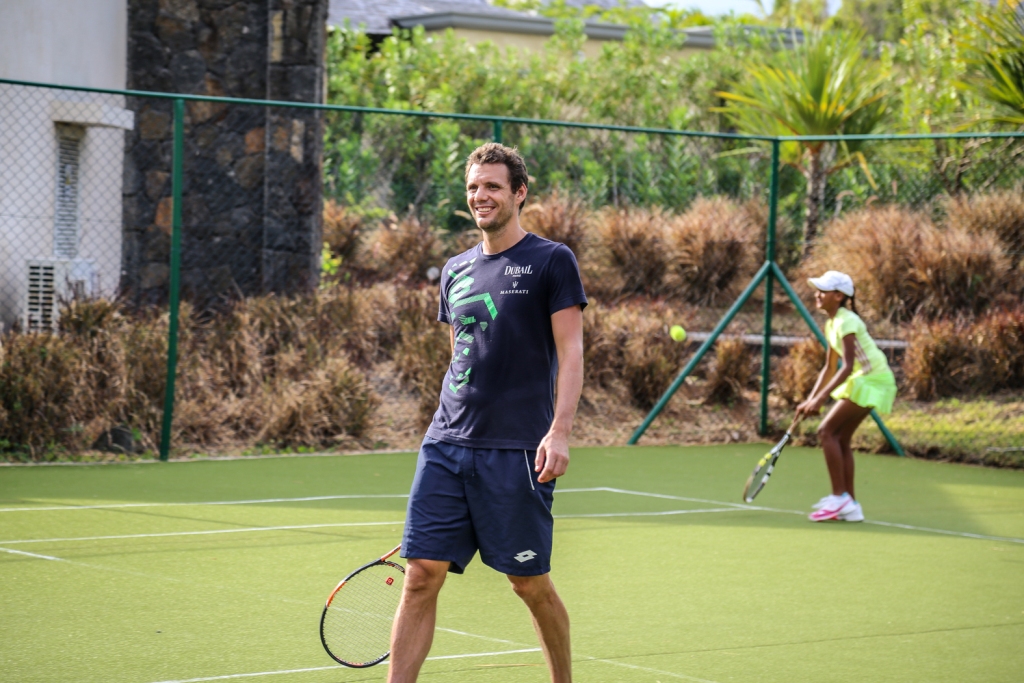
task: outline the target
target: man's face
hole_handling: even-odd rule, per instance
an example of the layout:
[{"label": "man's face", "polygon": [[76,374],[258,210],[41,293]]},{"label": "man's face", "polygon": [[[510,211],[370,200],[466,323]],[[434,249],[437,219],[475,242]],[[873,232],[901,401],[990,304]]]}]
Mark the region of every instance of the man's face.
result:
[{"label": "man's face", "polygon": [[518,192],[512,193],[508,167],[503,164],[474,164],[470,169],[466,180],[467,203],[478,227],[487,232],[498,232],[506,226],[518,210],[519,203],[526,197],[526,187],[521,187]]}]

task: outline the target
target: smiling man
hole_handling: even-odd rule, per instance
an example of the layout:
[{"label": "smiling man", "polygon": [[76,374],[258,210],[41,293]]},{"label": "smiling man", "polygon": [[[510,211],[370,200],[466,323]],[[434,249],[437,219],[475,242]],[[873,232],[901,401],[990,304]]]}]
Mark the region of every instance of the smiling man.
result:
[{"label": "smiling man", "polygon": [[526,232],[519,224],[519,213],[527,196],[528,173],[517,150],[492,142],[473,151],[466,164],[467,202],[484,241],[447,262],[442,276],[438,320],[451,326],[452,360],[442,383],[439,406],[422,442],[408,508],[401,555],[409,560],[403,594],[393,627],[389,683],[414,682],[430,648],[435,627],[437,596],[449,572],[462,573],[478,550],[484,564],[507,575],[514,591],[529,608],[554,683],[571,682],[571,657],[568,614],[549,576],[553,523],[551,508],[556,478],[565,473],[569,460],[568,441],[582,386],[583,369],[582,310],[587,303],[575,258],[569,248]]}]

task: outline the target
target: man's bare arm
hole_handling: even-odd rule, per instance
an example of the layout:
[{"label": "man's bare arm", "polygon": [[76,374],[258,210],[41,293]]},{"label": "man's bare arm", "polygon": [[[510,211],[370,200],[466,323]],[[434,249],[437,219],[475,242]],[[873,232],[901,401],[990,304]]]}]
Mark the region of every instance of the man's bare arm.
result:
[{"label": "man's bare arm", "polygon": [[556,380],[556,402],[553,422],[538,448],[535,465],[535,470],[541,472],[538,481],[542,483],[564,475],[569,461],[568,442],[583,384],[583,349],[582,310],[580,306],[573,306],[557,312],[551,316],[552,327],[558,360],[558,372]]}]

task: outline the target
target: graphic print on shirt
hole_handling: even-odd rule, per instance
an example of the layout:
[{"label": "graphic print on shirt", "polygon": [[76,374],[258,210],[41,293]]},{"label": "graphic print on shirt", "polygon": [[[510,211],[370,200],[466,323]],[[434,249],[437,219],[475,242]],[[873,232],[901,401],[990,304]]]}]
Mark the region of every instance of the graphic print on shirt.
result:
[{"label": "graphic print on shirt", "polygon": [[[452,310],[453,309],[477,302],[482,302],[492,321],[496,318],[498,313],[491,294],[487,292],[476,294],[471,292],[475,279],[469,275],[473,268],[476,258],[461,263],[449,270],[448,274],[452,279],[447,292],[447,299]],[[448,383],[448,387],[454,394],[458,394],[459,390],[468,384],[471,378],[472,366],[458,372],[457,363],[470,355],[470,347],[474,342],[474,336],[463,329],[457,334],[451,362],[451,371],[454,381]],[[465,327],[479,323],[481,331],[486,330],[488,323],[484,321],[477,323],[476,315],[458,315],[459,323]],[[465,344],[460,353],[459,346],[460,342]]]}]

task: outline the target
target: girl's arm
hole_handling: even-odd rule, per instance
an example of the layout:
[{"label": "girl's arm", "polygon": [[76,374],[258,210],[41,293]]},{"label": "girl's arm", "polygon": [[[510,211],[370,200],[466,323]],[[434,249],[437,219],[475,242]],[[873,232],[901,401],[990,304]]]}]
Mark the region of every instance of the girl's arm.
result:
[{"label": "girl's arm", "polygon": [[[835,372],[836,359],[830,347],[826,367],[811,393],[811,397],[797,407],[797,411],[809,414],[815,414],[819,412],[833,390],[845,381],[853,371],[855,356],[855,335],[851,333],[843,337],[843,366]],[[823,387],[819,387],[825,376],[825,369],[832,369],[831,379],[827,381]]]}]

